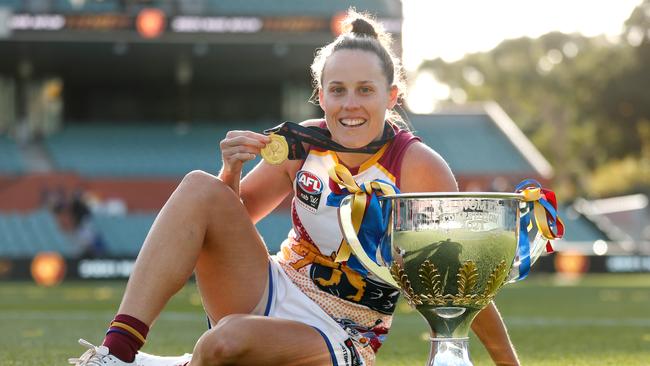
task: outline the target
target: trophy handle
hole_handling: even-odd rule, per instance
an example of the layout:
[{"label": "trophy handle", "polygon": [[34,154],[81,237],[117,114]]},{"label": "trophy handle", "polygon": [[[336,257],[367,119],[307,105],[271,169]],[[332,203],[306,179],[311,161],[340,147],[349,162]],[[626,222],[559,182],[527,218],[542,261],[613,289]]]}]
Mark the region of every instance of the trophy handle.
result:
[{"label": "trophy handle", "polygon": [[374,262],[367,254],[363,248],[357,236],[356,231],[352,222],[352,196],[349,195],[342,199],[338,212],[339,222],[343,236],[348,243],[353,253],[364,267],[384,282],[392,287],[399,288],[398,284],[393,278],[388,267],[381,266]]}]

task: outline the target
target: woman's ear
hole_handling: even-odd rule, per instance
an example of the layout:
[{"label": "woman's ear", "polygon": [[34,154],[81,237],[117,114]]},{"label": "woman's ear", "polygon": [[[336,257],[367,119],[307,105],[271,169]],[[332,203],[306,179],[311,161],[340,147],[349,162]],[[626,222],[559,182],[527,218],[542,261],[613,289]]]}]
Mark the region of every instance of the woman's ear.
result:
[{"label": "woman's ear", "polygon": [[392,85],[390,89],[389,99],[388,108],[389,110],[394,108],[398,101],[399,91],[398,87],[396,85]]},{"label": "woman's ear", "polygon": [[318,101],[320,108],[324,111],[325,111],[323,107],[324,103],[323,102],[324,94],[322,88],[319,87],[318,90]]}]

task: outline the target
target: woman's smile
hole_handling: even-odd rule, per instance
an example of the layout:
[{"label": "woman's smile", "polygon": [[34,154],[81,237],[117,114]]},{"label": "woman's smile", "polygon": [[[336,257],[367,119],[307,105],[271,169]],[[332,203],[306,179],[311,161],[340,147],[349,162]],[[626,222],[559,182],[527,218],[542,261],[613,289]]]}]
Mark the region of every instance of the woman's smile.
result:
[{"label": "woman's smile", "polygon": [[342,118],[338,119],[339,123],[346,127],[351,128],[357,128],[363,125],[367,122],[367,119],[363,118]]}]

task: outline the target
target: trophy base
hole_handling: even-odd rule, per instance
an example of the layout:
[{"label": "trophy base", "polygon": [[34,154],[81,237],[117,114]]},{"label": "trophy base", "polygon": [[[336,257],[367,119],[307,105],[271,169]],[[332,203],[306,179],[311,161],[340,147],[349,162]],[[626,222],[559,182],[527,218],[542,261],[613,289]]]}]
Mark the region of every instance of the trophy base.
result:
[{"label": "trophy base", "polygon": [[469,338],[431,338],[431,349],[429,359],[427,366],[473,366],[469,358],[468,350],[469,342]]}]

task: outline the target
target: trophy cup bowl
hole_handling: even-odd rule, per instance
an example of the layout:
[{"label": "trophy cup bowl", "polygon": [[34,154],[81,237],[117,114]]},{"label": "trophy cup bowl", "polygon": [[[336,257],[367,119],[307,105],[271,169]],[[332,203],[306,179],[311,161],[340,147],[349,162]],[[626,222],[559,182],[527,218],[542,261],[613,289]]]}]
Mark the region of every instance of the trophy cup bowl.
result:
[{"label": "trophy cup bowl", "polygon": [[[387,283],[401,290],[407,302],[423,316],[431,328],[431,348],[427,365],[472,365],[468,352],[468,335],[472,321],[478,313],[491,302],[502,285],[519,279],[518,243],[520,232],[520,217],[528,211],[521,193],[455,193],[426,193],[389,195],[380,198],[381,203],[390,205],[387,229],[376,254],[377,261],[373,261],[365,252],[358,239],[351,221],[351,196],[343,198],[339,210],[339,218],[342,231],[354,254],[372,274]],[[545,247],[546,240],[538,233],[530,248],[530,260],[531,266],[540,255]]]}]

